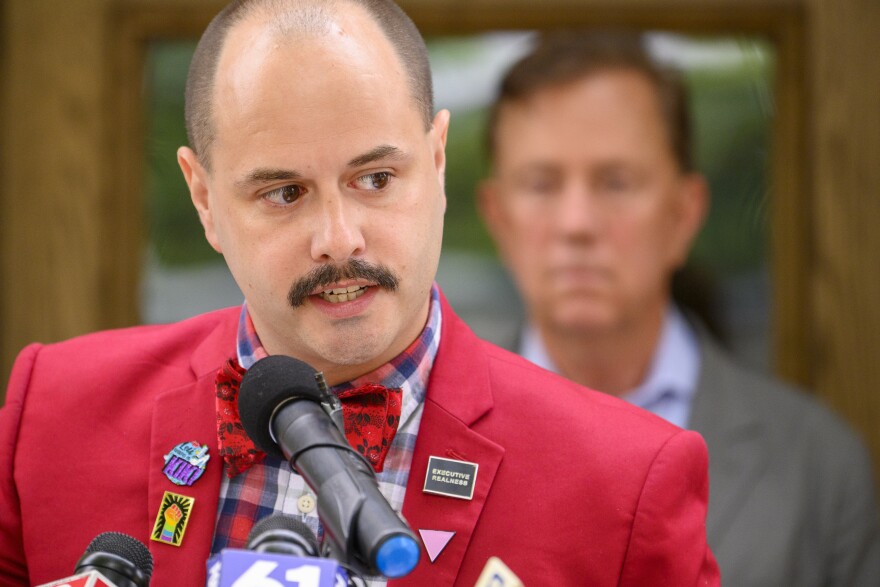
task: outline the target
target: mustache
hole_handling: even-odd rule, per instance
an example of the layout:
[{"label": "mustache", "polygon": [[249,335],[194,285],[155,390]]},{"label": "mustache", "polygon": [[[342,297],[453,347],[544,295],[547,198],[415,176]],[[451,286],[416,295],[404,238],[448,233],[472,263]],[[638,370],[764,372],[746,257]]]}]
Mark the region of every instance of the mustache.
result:
[{"label": "mustache", "polygon": [[395,291],[399,284],[399,279],[392,270],[381,264],[374,264],[358,259],[352,259],[341,265],[333,265],[327,264],[315,268],[294,282],[289,290],[287,298],[290,305],[295,308],[301,306],[309,295],[314,291],[346,279],[363,279],[374,283],[378,286],[389,291]]}]

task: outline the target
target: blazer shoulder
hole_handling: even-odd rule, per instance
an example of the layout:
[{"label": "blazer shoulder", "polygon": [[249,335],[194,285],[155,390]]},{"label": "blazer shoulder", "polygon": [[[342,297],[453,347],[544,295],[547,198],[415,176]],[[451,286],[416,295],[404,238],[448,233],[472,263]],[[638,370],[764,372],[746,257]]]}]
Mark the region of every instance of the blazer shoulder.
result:
[{"label": "blazer shoulder", "polygon": [[513,353],[483,340],[482,346],[488,359],[490,383],[497,409],[504,413],[508,407],[528,405],[528,415],[533,418],[556,418],[562,421],[578,421],[578,425],[570,426],[570,433],[582,436],[582,441],[600,435],[608,441],[621,443],[621,451],[630,448],[639,450],[651,447],[656,450],[673,436],[682,432],[680,428],[651,413],[614,396],[582,386],[553,372],[548,371]]},{"label": "blazer shoulder", "polygon": [[811,475],[822,481],[814,487],[830,494],[844,490],[875,494],[875,487],[870,456],[862,437],[820,398],[804,390],[741,366],[710,341],[702,344],[703,367],[693,409],[691,428],[705,435],[711,454],[718,457],[730,449],[729,439],[750,430],[762,458],[778,467],[800,471],[802,476]]},{"label": "blazer shoulder", "polygon": [[33,344],[25,348],[16,359],[7,390],[7,404],[21,405],[26,403],[33,406],[36,397],[42,402],[53,402],[57,407],[61,405],[78,406],[82,398],[127,397],[119,394],[95,393],[108,388],[130,390],[143,388],[160,389],[190,382],[203,373],[194,373],[193,360],[204,346],[209,346],[211,360],[206,362],[215,370],[223,363],[221,357],[233,350],[237,308],[230,308],[207,313],[173,324],[140,326],[95,332],[52,344]]},{"label": "blazer shoulder", "polygon": [[757,422],[769,427],[792,443],[800,439],[809,443],[820,442],[831,448],[863,451],[863,443],[852,427],[818,396],[802,388],[789,384],[769,375],[743,366],[711,340],[700,340],[702,366],[695,406],[695,422],[710,426],[726,418],[739,417]]},{"label": "blazer shoulder", "polygon": [[220,326],[225,324],[234,326],[240,308],[231,307],[204,313],[176,323],[143,325],[93,332],[56,343],[41,345],[40,360],[62,360],[71,359],[85,361],[100,361],[106,365],[114,361],[151,360],[167,363],[178,355],[189,356],[197,345]]},{"label": "blazer shoulder", "polygon": [[[664,583],[679,585],[719,585],[717,564],[706,543],[705,523],[708,498],[708,454],[705,442],[698,433],[681,429],[650,413],[611,395],[586,388],[538,367],[516,355],[487,343],[483,347],[487,353],[494,403],[492,418],[507,420],[506,435],[496,434],[506,449],[505,461],[529,487],[539,486],[533,475],[554,477],[547,472],[565,471],[566,483],[579,488],[589,487],[588,494],[572,500],[585,499],[605,504],[621,515],[621,522],[628,530],[619,579],[619,585],[650,585]],[[528,442],[535,442],[535,437],[548,439],[548,448],[541,452],[540,465],[534,461],[533,445],[519,446],[516,432],[530,427],[539,431],[525,436]]]}]

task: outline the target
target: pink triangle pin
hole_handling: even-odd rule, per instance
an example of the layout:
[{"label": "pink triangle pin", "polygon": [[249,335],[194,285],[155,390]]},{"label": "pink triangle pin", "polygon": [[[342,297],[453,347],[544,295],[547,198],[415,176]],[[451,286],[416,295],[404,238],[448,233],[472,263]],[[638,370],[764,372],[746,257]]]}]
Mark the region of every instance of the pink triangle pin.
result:
[{"label": "pink triangle pin", "polygon": [[453,531],[427,530],[419,529],[419,533],[425,546],[431,562],[433,563],[455,534]]}]

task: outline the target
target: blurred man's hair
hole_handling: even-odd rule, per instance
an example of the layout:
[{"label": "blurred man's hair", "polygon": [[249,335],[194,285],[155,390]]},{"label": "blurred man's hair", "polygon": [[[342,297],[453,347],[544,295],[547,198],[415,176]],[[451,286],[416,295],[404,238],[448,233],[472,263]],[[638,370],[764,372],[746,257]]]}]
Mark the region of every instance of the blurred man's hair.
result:
[{"label": "blurred man's hair", "polygon": [[412,97],[424,120],[426,129],[430,128],[433,117],[433,87],[427,51],[424,41],[411,19],[391,0],[233,0],[214,18],[201,37],[191,62],[185,90],[185,118],[189,143],[202,165],[209,169],[209,151],[215,132],[212,119],[214,81],[219,60],[229,31],[238,23],[257,13],[266,18],[280,38],[296,40],[304,35],[319,35],[328,32],[333,16],[346,10],[348,5],[360,6],[372,17],[394,49],[406,72]]},{"label": "blurred man's hair", "polygon": [[679,72],[655,63],[644,48],[642,35],[632,32],[557,31],[543,34],[532,51],[513,65],[501,81],[496,100],[490,110],[487,128],[487,148],[490,159],[494,160],[497,148],[497,129],[500,112],[506,104],[527,100],[544,89],[567,85],[609,71],[632,71],[643,75],[654,87],[675,159],[682,171],[693,171],[687,89]]}]

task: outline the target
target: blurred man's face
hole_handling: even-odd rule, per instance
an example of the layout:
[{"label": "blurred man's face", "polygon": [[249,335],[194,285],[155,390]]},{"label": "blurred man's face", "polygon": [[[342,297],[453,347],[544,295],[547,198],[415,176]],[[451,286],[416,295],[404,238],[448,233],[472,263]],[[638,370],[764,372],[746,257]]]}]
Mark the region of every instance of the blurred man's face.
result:
[{"label": "blurred man's face", "polygon": [[540,327],[564,332],[597,334],[627,327],[658,313],[667,304],[670,274],[684,262],[692,239],[702,220],[705,197],[702,179],[682,174],[678,169],[651,84],[637,73],[622,70],[603,72],[571,84],[543,90],[525,101],[504,106],[499,117],[494,177],[483,186],[480,206],[498,248],[520,289],[530,316]]},{"label": "blurred man's face", "polygon": [[[241,23],[230,35],[221,58],[216,81],[213,123],[217,136],[210,150],[211,172],[201,168],[190,149],[182,148],[178,155],[210,244],[223,255],[246,298],[255,327],[268,352],[292,355],[327,373],[331,384],[363,374],[399,354],[418,336],[426,321],[431,287],[439,259],[445,201],[443,186],[445,136],[449,113],[441,112],[428,132],[410,93],[401,63],[375,25],[353,7],[328,35],[283,39],[256,22]],[[349,273],[342,271],[355,260],[363,268]]]}]

